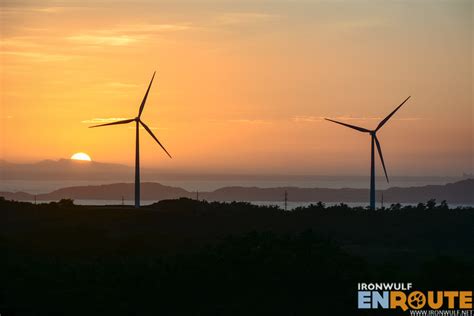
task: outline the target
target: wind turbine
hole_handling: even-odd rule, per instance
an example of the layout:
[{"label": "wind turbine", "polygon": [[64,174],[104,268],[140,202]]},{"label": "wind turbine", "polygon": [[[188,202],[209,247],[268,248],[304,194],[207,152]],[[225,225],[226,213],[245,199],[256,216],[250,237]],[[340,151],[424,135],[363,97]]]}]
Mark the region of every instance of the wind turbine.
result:
[{"label": "wind turbine", "polygon": [[137,123],[136,124],[136,141],[135,164],[135,208],[140,208],[140,170],[139,147],[139,129],[140,123],[145,129],[161,147],[171,159],[172,157],[165,148],[160,142],[157,138],[152,132],[150,128],[141,120],[141,117],[150,89],[156,72],[154,72],[146,92],[139,108],[138,116],[134,118],[103,124],[88,127],[91,128],[113,125],[126,124],[133,122]]},{"label": "wind turbine", "polygon": [[356,126],[341,122],[326,118],[325,119],[332,122],[354,129],[358,131],[370,134],[371,138],[371,167],[370,190],[370,209],[375,210],[375,175],[374,152],[374,143],[376,144],[377,148],[384,171],[387,182],[388,183],[389,181],[382,153],[381,147],[376,135],[377,131],[389,120],[410,97],[409,95],[400,105],[379,123],[375,130],[371,130]]}]

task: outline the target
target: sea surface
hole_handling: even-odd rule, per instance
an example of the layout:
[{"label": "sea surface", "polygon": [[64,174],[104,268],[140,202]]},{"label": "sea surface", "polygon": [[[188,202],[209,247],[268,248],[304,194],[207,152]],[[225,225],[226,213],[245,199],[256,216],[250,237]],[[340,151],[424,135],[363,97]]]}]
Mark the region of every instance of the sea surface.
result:
[{"label": "sea surface", "polygon": [[[360,176],[350,176],[346,177],[338,176],[310,176],[308,177],[291,177],[287,179],[282,177],[274,178],[265,178],[259,179],[254,177],[247,179],[241,177],[237,178],[221,179],[181,179],[177,180],[171,179],[145,179],[141,182],[156,182],[164,185],[182,188],[191,192],[200,191],[212,191],[224,187],[232,186],[255,187],[265,188],[278,187],[286,187],[291,186],[305,188],[369,188],[369,178]],[[32,194],[37,194],[48,193],[61,188],[76,186],[98,185],[116,183],[132,183],[134,179],[113,180],[109,181],[105,180],[90,181],[78,180],[2,180],[0,182],[0,191],[12,192],[16,192],[20,191]],[[461,177],[393,177],[388,185],[384,178],[377,178],[377,189],[386,189],[390,187],[404,187],[430,185],[441,185],[462,180]]]}]

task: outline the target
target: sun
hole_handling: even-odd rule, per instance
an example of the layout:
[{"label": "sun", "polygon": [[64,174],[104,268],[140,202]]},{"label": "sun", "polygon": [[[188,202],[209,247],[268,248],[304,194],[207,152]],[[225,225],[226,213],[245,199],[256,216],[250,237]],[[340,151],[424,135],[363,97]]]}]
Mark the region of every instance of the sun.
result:
[{"label": "sun", "polygon": [[91,159],[89,155],[85,153],[81,152],[80,152],[73,154],[70,159],[73,160],[87,161],[91,161]]}]

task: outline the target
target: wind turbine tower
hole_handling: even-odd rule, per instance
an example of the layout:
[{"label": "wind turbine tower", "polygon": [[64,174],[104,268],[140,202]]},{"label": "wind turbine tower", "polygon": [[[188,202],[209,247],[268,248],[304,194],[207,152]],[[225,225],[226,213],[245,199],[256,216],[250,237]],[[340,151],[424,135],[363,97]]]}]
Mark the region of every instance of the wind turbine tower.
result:
[{"label": "wind turbine tower", "polygon": [[139,133],[140,125],[144,126],[143,127],[160,146],[171,159],[172,157],[147,125],[141,120],[141,116],[156,72],[154,72],[150,82],[147,90],[141,103],[137,117],[129,119],[103,124],[88,127],[91,128],[100,127],[104,126],[126,124],[133,122],[135,122],[136,128],[135,168],[135,208],[140,208],[140,167],[139,144]]}]

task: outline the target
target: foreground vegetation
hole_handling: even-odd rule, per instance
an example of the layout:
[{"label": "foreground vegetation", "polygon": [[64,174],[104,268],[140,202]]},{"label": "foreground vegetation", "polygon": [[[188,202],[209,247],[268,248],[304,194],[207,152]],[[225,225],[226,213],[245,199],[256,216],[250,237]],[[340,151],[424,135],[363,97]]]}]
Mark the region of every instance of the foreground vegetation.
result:
[{"label": "foreground vegetation", "polygon": [[362,208],[350,208],[343,204],[326,208],[322,203],[286,212],[276,207],[260,207],[245,203],[211,203],[183,199],[162,201],[144,208],[75,206],[70,200],[38,205],[0,200],[0,245],[3,253],[0,310],[2,315],[288,315],[366,315],[359,311],[355,312],[357,283],[374,281],[411,282],[419,289],[470,289],[474,283],[474,237],[472,233],[474,213],[472,208],[449,209],[445,203],[437,204],[433,201],[413,207],[402,207],[398,205],[372,212]]}]

